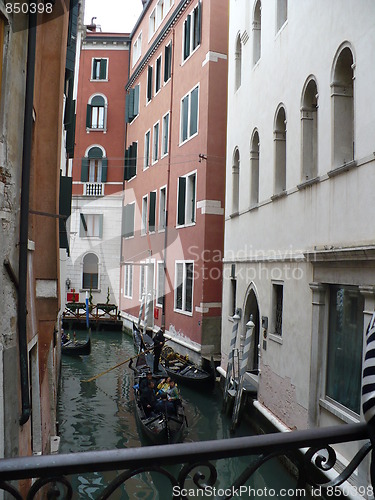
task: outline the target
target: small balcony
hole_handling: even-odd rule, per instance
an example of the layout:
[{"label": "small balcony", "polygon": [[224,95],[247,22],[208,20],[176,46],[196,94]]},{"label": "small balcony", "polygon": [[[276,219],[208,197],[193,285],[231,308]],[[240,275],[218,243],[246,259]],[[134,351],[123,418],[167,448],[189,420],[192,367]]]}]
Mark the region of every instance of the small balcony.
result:
[{"label": "small balcony", "polygon": [[88,182],[84,184],[84,196],[96,197],[100,196],[104,196],[105,192],[104,193],[104,188],[105,184],[103,183],[92,183]]}]

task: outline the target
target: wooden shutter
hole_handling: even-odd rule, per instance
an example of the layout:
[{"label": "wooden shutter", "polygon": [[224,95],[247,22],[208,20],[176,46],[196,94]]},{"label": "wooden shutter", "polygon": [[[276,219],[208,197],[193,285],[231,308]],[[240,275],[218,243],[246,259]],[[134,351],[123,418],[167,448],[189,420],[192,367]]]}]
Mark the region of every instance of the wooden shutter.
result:
[{"label": "wooden shutter", "polygon": [[134,112],[133,110],[134,117],[138,115],[139,113],[139,98],[140,86],[138,83],[134,89]]},{"label": "wooden shutter", "polygon": [[130,179],[129,174],[129,148],[125,151],[124,166],[124,180],[126,181]]},{"label": "wooden shutter", "polygon": [[184,177],[179,177],[178,188],[178,205],[177,224],[180,225],[184,225],[185,223],[185,210],[186,188],[186,178]]},{"label": "wooden shutter", "polygon": [[202,3],[200,0],[198,3],[198,9],[197,16],[198,14],[197,31],[198,29],[197,36],[197,44],[199,45],[201,42],[201,33],[202,29],[201,25],[202,19]]},{"label": "wooden shutter", "polygon": [[150,100],[151,100],[152,96],[152,66],[148,66],[148,73],[147,90],[147,99]]},{"label": "wooden shutter", "polygon": [[130,171],[131,177],[134,177],[136,175],[137,159],[137,143],[135,142],[133,142],[131,146],[130,159],[130,163],[131,167]]},{"label": "wooden shutter", "polygon": [[156,192],[150,192],[149,205],[149,232],[154,232],[155,230],[156,216]]},{"label": "wooden shutter", "polygon": [[92,111],[91,104],[87,104],[86,124],[87,129],[88,128],[91,128],[92,122]]},{"label": "wooden shutter", "polygon": [[107,158],[103,158],[102,161],[102,167],[101,182],[107,182],[107,174],[108,164],[108,160]]},{"label": "wooden shutter", "polygon": [[107,59],[101,59],[100,62],[100,74],[99,76],[101,80],[105,80],[107,77]]},{"label": "wooden shutter", "polygon": [[188,15],[186,21],[185,19],[184,28],[185,28],[184,33],[184,59],[185,59],[189,56],[190,52],[190,41],[191,21],[191,17],[192,16]]},{"label": "wooden shutter", "polygon": [[134,118],[134,89],[130,89],[129,93],[127,97],[128,101],[129,101],[128,106],[128,118],[130,123]]},{"label": "wooden shutter", "polygon": [[98,215],[99,219],[99,238],[102,238],[103,236],[103,214],[100,214]]},{"label": "wooden shutter", "polygon": [[82,157],[81,170],[81,182],[88,182],[89,176],[89,158],[85,157],[83,159]]}]

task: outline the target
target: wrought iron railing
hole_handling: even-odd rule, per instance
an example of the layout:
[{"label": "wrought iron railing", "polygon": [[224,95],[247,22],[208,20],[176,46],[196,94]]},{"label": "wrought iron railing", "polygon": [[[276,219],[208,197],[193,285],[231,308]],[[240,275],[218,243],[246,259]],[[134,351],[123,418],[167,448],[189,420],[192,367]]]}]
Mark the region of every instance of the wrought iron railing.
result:
[{"label": "wrought iron railing", "polygon": [[[169,482],[172,493],[171,498],[188,498],[187,484],[193,484],[202,497],[205,491],[209,497],[227,499],[240,496],[244,498],[255,498],[266,495],[252,495],[245,484],[258,470],[263,464],[276,457],[285,456],[294,462],[296,469],[296,487],[294,493],[288,497],[304,498],[306,490],[311,489],[316,498],[318,490],[322,497],[336,496],[337,487],[347,480],[370,452],[372,460],[374,451],[373,440],[375,435],[373,427],[365,423],[332,427],[220,440],[181,444],[77,453],[48,456],[11,458],[0,460],[0,489],[6,490],[16,499],[33,499],[42,491],[42,498],[72,499],[73,491],[70,475],[83,474],[94,472],[115,471],[116,477],[103,487],[95,498],[104,500],[128,485],[127,481],[145,472],[159,473]],[[238,477],[234,482],[216,489],[218,474],[215,461],[231,457],[249,457],[249,463],[242,471],[238,471]],[[328,480],[325,474],[334,470],[338,458],[332,445],[343,443],[351,443],[364,440],[364,443],[343,471],[333,479]],[[356,491],[364,496],[372,492],[374,484],[374,460],[370,462],[372,484],[357,487]],[[34,477],[33,482],[26,486],[27,492],[21,489],[17,480],[23,480]],[[24,489],[27,482],[21,481]],[[349,496],[344,489],[344,496]]]}]

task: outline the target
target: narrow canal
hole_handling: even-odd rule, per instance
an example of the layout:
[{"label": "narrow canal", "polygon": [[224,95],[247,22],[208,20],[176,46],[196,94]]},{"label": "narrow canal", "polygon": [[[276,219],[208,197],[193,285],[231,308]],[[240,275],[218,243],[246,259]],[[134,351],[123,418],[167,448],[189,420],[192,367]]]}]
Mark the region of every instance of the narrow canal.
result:
[{"label": "narrow canal", "polygon": [[[134,414],[132,388],[132,372],[126,364],[89,383],[82,381],[100,373],[134,355],[133,341],[127,336],[118,332],[94,332],[92,336],[92,355],[73,358],[64,356],[62,362],[61,384],[58,408],[59,431],[61,438],[60,452],[65,453],[133,447],[138,447],[144,444],[139,436]],[[181,395],[184,400],[188,422],[188,431],[184,442],[230,438],[230,419],[221,413],[222,396],[218,387],[212,394],[202,394],[180,387]],[[155,474],[144,473],[127,482],[125,487],[111,498],[128,499],[163,500],[173,498],[171,487]],[[295,487],[295,482],[285,471],[276,459],[263,466],[250,480],[248,484],[257,490],[266,488],[278,491]],[[74,499],[95,499],[109,481],[115,477],[114,472],[88,475],[77,475],[71,478],[74,490]],[[250,461],[245,458],[218,460],[216,464],[218,475],[217,488],[228,488]],[[252,435],[253,430],[242,422],[236,433],[236,437]],[[77,339],[85,338],[81,332],[77,332]],[[276,495],[272,498],[289,498]]]}]

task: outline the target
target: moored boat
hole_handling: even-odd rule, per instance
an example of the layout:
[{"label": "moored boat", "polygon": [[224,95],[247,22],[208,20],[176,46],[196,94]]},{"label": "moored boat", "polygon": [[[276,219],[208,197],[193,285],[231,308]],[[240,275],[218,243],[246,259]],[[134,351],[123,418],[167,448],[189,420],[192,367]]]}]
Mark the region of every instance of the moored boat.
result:
[{"label": "moored boat", "polygon": [[62,344],[61,349],[62,354],[73,356],[88,355],[91,353],[91,337],[89,336],[87,340],[83,341],[69,340]]},{"label": "moored boat", "polygon": [[169,376],[173,378],[176,382],[194,389],[204,391],[213,390],[215,385],[215,370],[212,362],[210,371],[207,371],[190,361],[183,356],[181,356],[173,351],[170,347],[163,349],[162,356],[162,363]]}]

